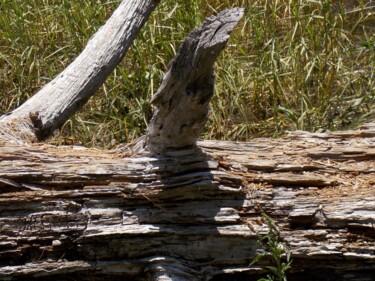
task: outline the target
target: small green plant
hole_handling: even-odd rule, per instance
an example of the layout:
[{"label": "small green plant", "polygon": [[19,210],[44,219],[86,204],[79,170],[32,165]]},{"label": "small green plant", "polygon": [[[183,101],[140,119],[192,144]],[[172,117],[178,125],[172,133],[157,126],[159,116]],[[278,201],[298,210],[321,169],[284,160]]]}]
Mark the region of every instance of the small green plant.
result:
[{"label": "small green plant", "polygon": [[270,273],[266,278],[262,278],[257,281],[272,281],[276,280],[281,281],[287,281],[286,272],[291,266],[292,261],[291,258],[291,252],[289,246],[285,242],[281,242],[279,236],[279,232],[278,228],[274,222],[270,217],[263,213],[263,216],[269,229],[268,233],[260,236],[258,243],[261,248],[261,252],[254,258],[250,265],[251,266],[266,258],[271,258],[273,264],[271,265],[264,266]]}]

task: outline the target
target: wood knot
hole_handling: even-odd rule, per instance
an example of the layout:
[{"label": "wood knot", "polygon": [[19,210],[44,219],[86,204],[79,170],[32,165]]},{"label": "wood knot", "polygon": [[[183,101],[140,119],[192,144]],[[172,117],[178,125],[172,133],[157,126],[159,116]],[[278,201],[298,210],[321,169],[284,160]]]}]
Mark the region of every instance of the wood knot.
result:
[{"label": "wood knot", "polygon": [[35,129],[40,129],[42,126],[42,121],[40,117],[39,111],[32,111],[30,112],[29,113],[29,117]]}]

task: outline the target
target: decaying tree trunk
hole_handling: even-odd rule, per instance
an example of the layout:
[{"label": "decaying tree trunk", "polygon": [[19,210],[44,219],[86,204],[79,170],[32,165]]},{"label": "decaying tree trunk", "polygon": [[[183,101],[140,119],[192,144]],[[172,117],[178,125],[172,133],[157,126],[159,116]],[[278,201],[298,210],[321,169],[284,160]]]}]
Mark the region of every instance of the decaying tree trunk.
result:
[{"label": "decaying tree trunk", "polygon": [[[11,127],[6,127],[0,147],[0,280],[252,280],[265,272],[261,264],[248,266],[257,253],[259,235],[269,231],[261,213],[268,214],[280,229],[280,237],[290,245],[293,261],[288,280],[374,280],[375,272],[375,162],[375,123],[366,124],[357,130],[322,134],[298,132],[280,139],[258,139],[245,143],[217,141],[195,141],[206,122],[208,104],[213,88],[212,65],[228,39],[230,33],[243,14],[242,9],[231,9],[207,19],[200,28],[190,34],[169,66],[161,87],[153,100],[156,109],[148,133],[135,144],[109,151],[76,147],[58,147],[45,144],[16,144],[8,140],[30,141]],[[51,117],[42,114],[41,124],[47,124]],[[17,116],[16,111],[0,121]]]},{"label": "decaying tree trunk", "polygon": [[9,145],[0,147],[0,206],[1,210],[0,225],[0,279],[27,280],[168,280],[165,276],[173,276],[170,280],[211,280],[229,280],[216,277],[226,273],[245,272],[249,275],[261,273],[260,267],[247,267],[256,254],[258,234],[268,231],[260,213],[265,212],[275,220],[281,231],[281,237],[291,245],[293,262],[290,280],[372,280],[375,272],[375,197],[374,188],[375,124],[354,132],[323,134],[299,134],[279,139],[256,139],[248,143],[239,143],[216,141],[200,141],[197,148],[171,150],[160,156],[142,154],[125,158],[119,151],[103,151],[78,147],[30,146]]}]

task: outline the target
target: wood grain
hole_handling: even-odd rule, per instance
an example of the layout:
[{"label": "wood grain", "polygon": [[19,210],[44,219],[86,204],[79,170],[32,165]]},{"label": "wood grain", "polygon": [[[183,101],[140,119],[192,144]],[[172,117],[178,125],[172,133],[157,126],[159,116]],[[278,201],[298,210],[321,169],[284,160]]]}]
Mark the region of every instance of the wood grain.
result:
[{"label": "wood grain", "polygon": [[137,34],[159,1],[153,0],[136,0],[128,1],[124,0],[108,20],[89,41],[83,51],[70,65],[37,93],[14,111],[0,117],[0,140],[16,142],[36,142],[41,141],[52,135],[54,131],[64,124],[76,111],[80,109],[99,88],[121,60],[134,40]]},{"label": "wood grain", "polygon": [[343,138],[337,133],[327,133],[324,138],[317,134],[303,134],[277,139],[256,139],[247,143],[215,141],[200,141],[197,148],[172,150],[163,155],[152,156],[149,152],[126,158],[126,151],[105,151],[75,147],[57,147],[46,145],[19,146],[15,145],[0,146],[0,279],[50,280],[57,277],[65,280],[79,276],[80,280],[99,280],[103,278],[130,278],[134,280],[164,280],[169,275],[174,280],[220,280],[221,273],[255,276],[263,271],[258,267],[247,267],[256,254],[258,236],[268,230],[261,216],[263,211],[275,220],[280,229],[282,239],[291,245],[293,261],[290,277],[293,281],[304,272],[330,272],[340,280],[372,280],[375,269],[375,212],[374,137],[357,137],[364,134],[371,135],[374,131],[364,132],[360,130]]},{"label": "wood grain", "polygon": [[155,107],[154,113],[147,132],[145,144],[149,150],[155,153],[161,153],[165,150],[172,148],[181,148],[195,145],[196,140],[202,132],[208,117],[208,106],[214,90],[214,77],[213,66],[217,58],[226,45],[230,34],[244,14],[243,8],[233,8],[221,12],[214,16],[206,18],[202,25],[187,36],[178,51],[174,59],[170,62],[160,87],[157,92],[153,97],[151,102]]}]

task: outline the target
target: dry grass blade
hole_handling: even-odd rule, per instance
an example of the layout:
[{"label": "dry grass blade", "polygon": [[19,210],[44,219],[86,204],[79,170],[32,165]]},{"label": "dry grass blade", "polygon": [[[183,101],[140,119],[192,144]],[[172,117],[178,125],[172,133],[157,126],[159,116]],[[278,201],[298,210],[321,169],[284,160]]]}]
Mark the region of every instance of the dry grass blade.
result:
[{"label": "dry grass blade", "polygon": [[[257,136],[277,136],[288,130],[300,129],[313,131],[341,129],[354,126],[370,118],[374,119],[375,82],[373,70],[375,66],[374,4],[372,0],[340,1],[237,0],[173,1],[168,0],[161,3],[123,61],[101,89],[97,96],[90,101],[81,112],[65,124],[62,131],[52,142],[59,143],[79,143],[90,146],[110,147],[120,142],[130,142],[145,132],[152,110],[149,101],[157,89],[166,66],[185,36],[207,16],[228,7],[239,6],[246,8],[246,15],[241,25],[232,36],[231,42],[216,65],[216,93],[212,105],[211,115],[204,138],[247,140]],[[121,1],[93,0],[83,2],[62,0],[46,1],[0,1],[0,114],[4,114],[23,102],[63,69],[78,55],[89,38],[107,19]]]}]

